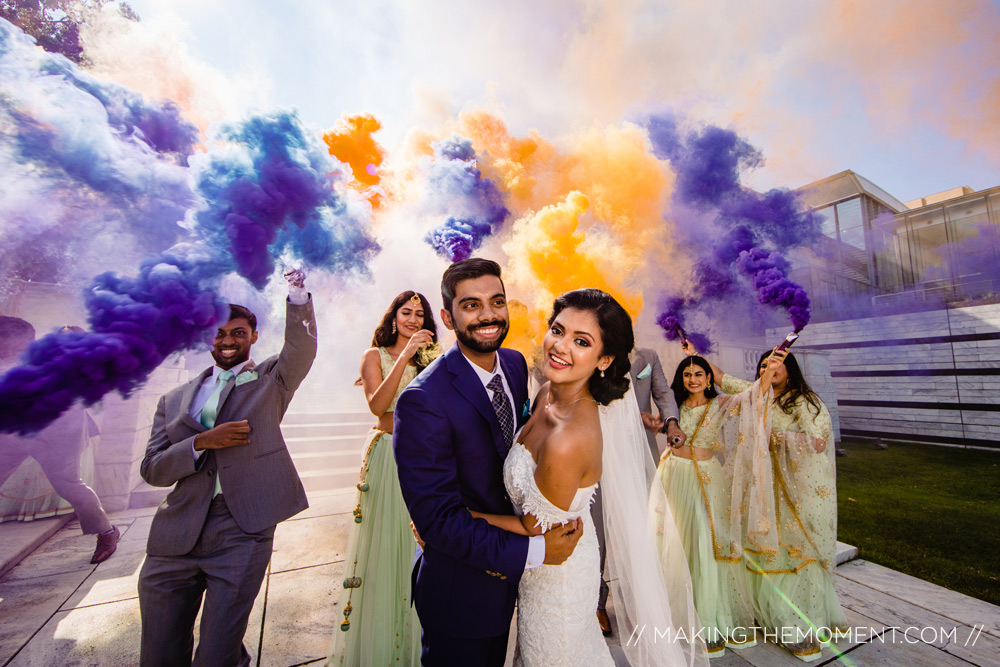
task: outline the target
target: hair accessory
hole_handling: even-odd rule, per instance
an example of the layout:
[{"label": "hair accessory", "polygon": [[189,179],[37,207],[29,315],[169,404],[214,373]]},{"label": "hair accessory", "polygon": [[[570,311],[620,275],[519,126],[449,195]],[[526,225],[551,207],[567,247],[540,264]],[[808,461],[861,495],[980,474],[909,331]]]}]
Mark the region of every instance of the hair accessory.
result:
[{"label": "hair accessory", "polygon": [[391,331],[394,334],[398,333],[397,332],[397,326],[395,321],[392,322]]},{"label": "hair accessory", "polygon": [[422,303],[420,298],[415,292],[409,299],[409,300],[414,306],[418,307],[422,306]]}]

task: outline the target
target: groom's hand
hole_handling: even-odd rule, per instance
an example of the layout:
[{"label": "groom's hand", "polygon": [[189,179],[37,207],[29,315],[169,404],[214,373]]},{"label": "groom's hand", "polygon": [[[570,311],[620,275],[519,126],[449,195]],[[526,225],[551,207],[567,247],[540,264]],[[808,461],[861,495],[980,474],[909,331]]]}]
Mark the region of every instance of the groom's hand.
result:
[{"label": "groom's hand", "polygon": [[573,522],[554,527],[544,534],[545,544],[545,553],[544,564],[551,565],[561,565],[573,552],[582,535],[583,529],[582,519],[578,518]]}]

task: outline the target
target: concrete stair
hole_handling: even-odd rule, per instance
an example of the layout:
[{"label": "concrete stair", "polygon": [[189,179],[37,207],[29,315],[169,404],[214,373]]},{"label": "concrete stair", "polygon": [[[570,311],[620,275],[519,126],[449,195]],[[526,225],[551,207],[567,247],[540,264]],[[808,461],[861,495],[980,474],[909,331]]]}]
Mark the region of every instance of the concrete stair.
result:
[{"label": "concrete stair", "polygon": [[282,431],[289,450],[307,494],[325,493],[354,488],[358,481],[358,476],[364,453],[365,438],[375,422],[375,418],[368,412],[340,412],[336,413],[287,413],[282,423]]}]

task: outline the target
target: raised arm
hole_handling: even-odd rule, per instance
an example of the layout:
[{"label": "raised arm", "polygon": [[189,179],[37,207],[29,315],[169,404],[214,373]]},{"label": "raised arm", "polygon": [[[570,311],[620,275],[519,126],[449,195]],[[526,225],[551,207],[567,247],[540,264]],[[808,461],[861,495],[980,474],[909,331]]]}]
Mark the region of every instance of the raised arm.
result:
[{"label": "raised arm", "polygon": [[423,387],[410,386],[399,396],[394,413],[394,435],[393,442],[401,491],[414,524],[429,551],[438,551],[478,569],[500,572],[515,582],[519,580],[525,566],[528,549],[528,537],[516,535],[474,518],[463,504],[453,440],[450,424]]},{"label": "raised arm", "polygon": [[371,348],[364,353],[361,368],[361,379],[367,402],[370,410],[374,416],[381,417],[385,414],[391,404],[406,368],[409,362],[421,347],[433,342],[433,336],[429,331],[421,330],[413,335],[395,361],[388,375],[382,379],[380,354],[378,348]]},{"label": "raised arm", "polygon": [[767,365],[761,373],[760,380],[760,391],[761,395],[765,395],[771,387],[775,372],[783,364],[788,352],[787,350],[780,350],[776,347],[767,358]]}]

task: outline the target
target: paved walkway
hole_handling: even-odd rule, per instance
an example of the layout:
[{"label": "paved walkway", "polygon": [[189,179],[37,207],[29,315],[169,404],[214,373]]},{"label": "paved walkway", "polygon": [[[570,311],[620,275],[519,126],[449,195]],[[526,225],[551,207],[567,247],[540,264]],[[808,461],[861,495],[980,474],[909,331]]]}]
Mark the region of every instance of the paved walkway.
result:
[{"label": "paved walkway", "polygon": [[[111,520],[123,530],[117,554],[99,566],[89,565],[96,538],[82,535],[75,520],[59,528],[32,553],[0,579],[0,665],[24,667],[137,665],[139,642],[139,616],[136,587],[153,508],[115,513]],[[838,643],[842,664],[914,667],[1000,666],[1000,608],[859,559],[839,567],[836,585],[851,623],[859,629],[858,636]],[[354,491],[312,496],[310,510],[278,526],[269,573],[250,619],[246,642],[256,665],[280,667],[320,664],[341,618],[337,610],[347,532],[354,503]],[[791,666],[803,664],[772,643],[762,643],[756,647],[712,661],[712,667]],[[31,531],[46,531],[62,519],[48,519],[34,525],[0,524],[0,551],[18,551],[12,543]],[[818,665],[839,663],[835,655],[827,649]]]}]

